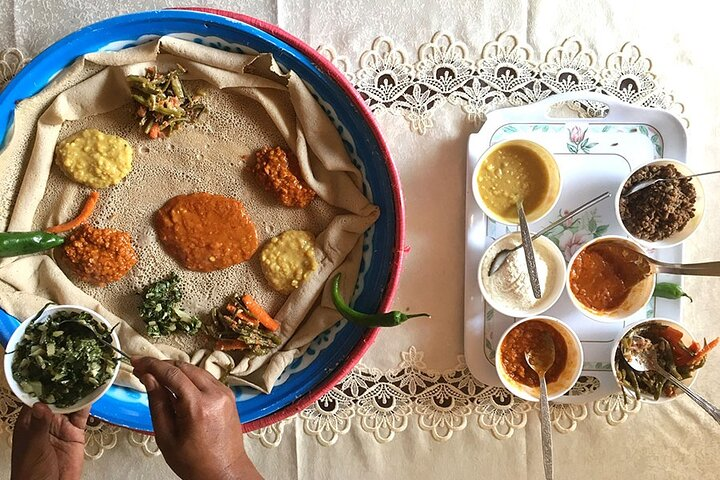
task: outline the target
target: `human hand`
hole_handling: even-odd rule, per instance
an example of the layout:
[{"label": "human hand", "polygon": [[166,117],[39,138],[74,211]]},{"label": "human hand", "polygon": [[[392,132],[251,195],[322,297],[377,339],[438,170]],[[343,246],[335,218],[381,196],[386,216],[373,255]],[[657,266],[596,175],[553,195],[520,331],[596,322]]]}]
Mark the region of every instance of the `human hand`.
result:
[{"label": "human hand", "polygon": [[84,461],[85,429],[90,410],[90,407],[68,415],[53,414],[47,405],[38,402],[33,407],[23,406],[14,428],[12,449],[11,480],[73,480],[80,479]]},{"label": "human hand", "polygon": [[133,358],[134,373],[146,387],[157,444],[170,468],[184,480],[197,480],[214,479],[218,480],[255,479],[262,478],[245,453],[241,425],[232,391],[204,370],[185,362],[163,361],[148,357]]}]

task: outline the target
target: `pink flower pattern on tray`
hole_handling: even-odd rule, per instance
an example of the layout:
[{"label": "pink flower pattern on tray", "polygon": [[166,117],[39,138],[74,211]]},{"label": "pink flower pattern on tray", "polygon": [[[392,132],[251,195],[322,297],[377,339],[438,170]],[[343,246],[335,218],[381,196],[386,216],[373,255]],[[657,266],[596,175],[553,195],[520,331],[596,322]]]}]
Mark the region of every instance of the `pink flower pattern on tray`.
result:
[{"label": "pink flower pattern on tray", "polygon": [[[602,236],[607,232],[609,224],[600,224],[601,219],[597,212],[596,208],[578,217],[566,221],[549,231],[545,236],[555,243],[562,251],[566,261],[569,261],[572,256],[582,245],[595,238]],[[557,213],[559,217],[568,213],[568,210],[561,210]]]}]

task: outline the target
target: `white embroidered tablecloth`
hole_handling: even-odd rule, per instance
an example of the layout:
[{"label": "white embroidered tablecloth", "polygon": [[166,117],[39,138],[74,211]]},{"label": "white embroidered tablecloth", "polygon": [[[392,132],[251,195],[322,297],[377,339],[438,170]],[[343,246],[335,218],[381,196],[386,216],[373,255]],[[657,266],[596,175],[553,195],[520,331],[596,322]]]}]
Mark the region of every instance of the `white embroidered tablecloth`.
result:
[{"label": "white embroidered tablecloth", "polygon": [[[463,293],[465,154],[467,135],[479,128],[488,110],[540,100],[555,91],[596,88],[630,102],[672,110],[688,122],[688,158],[696,171],[720,169],[717,135],[720,130],[720,73],[712,35],[718,27],[711,12],[687,2],[645,1],[630,2],[537,0],[412,2],[303,0],[271,1],[206,1],[200,5],[236,11],[277,24],[325,54],[349,77],[375,112],[399,170],[406,199],[407,251],[395,308],[433,312],[433,322],[413,322],[381,332],[374,345],[348,378],[299,415],[251,434],[245,442],[250,455],[266,478],[477,478],[540,479],[542,472],[539,425],[535,407],[472,379],[463,362]],[[686,397],[661,406],[626,405],[613,396],[585,405],[554,406],[556,478],[713,478],[720,467],[720,428]],[[23,56],[33,56],[59,38],[86,24],[129,11],[172,6],[173,2],[143,0],[129,4],[69,0],[55,3],[39,0],[0,0],[0,87],[22,66]],[[87,434],[85,479],[173,478],[150,437],[102,424],[93,424]],[[685,285],[696,301],[685,306],[683,321],[700,336],[714,337],[720,333],[715,311],[720,299],[720,279],[688,280]],[[686,261],[718,259],[720,211],[714,209],[720,179],[704,180],[708,201],[704,222],[685,250]],[[9,439],[18,404],[0,389],[0,479],[9,477]],[[720,403],[720,354],[712,355],[696,384],[696,389],[716,404]],[[503,62],[514,70],[515,81],[488,83],[482,72]],[[572,72],[574,83],[551,82],[560,68]],[[448,80],[460,76],[481,80],[455,84]],[[441,63],[448,75],[435,75]]]}]

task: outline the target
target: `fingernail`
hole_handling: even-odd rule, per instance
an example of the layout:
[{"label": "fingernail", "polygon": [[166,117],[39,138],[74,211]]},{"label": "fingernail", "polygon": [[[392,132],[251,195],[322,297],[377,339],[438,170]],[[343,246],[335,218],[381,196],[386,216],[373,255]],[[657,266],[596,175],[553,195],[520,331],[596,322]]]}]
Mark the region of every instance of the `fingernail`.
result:
[{"label": "fingernail", "polygon": [[150,392],[158,388],[158,384],[154,377],[152,375],[148,374],[147,375],[143,375],[140,379],[143,384],[145,385],[147,391]]}]

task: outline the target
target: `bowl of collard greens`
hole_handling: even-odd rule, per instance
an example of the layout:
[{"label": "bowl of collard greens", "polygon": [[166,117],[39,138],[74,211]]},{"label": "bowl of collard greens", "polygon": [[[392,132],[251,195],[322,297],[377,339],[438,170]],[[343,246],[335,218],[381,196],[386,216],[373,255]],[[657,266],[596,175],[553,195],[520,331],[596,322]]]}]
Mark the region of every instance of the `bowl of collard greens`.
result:
[{"label": "bowl of collard greens", "polygon": [[39,401],[47,404],[54,413],[69,413],[80,410],[100,398],[113,383],[119,372],[119,356],[110,345],[119,349],[119,340],[110,323],[97,313],[84,307],[73,305],[53,305],[45,308],[36,315],[22,323],[13,334],[8,343],[4,360],[4,369],[9,386],[15,395],[24,403],[30,406]]}]

